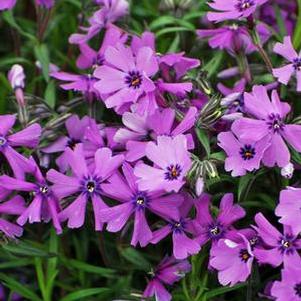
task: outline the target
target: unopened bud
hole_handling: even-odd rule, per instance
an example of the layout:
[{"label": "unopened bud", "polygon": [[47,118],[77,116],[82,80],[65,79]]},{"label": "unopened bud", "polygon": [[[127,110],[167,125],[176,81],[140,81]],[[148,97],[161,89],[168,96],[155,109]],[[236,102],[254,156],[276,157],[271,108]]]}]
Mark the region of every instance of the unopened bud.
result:
[{"label": "unopened bud", "polygon": [[281,174],[284,178],[291,179],[293,175],[294,171],[294,167],[292,163],[288,163],[286,166],[281,169]]}]

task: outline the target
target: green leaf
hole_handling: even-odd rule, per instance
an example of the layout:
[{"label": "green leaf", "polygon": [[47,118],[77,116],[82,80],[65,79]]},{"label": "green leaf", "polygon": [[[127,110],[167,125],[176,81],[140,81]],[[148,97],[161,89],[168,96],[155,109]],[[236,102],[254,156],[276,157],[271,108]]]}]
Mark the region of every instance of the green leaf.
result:
[{"label": "green leaf", "polygon": [[4,245],[3,248],[9,252],[10,252],[17,255],[32,257],[52,257],[56,255],[57,254],[52,254],[45,251],[37,248],[24,241],[21,241],[14,245],[12,244]]},{"label": "green leaf", "polygon": [[[84,289],[73,292],[59,300],[62,301],[70,301],[77,300],[88,297],[94,295],[106,295],[111,292],[111,289],[107,288],[90,288],[88,289]],[[87,298],[86,300],[88,300]]]},{"label": "green leaf", "polygon": [[54,81],[52,80],[50,80],[47,85],[44,96],[46,103],[52,108],[56,107],[55,106],[56,100],[56,93],[55,95],[56,90],[56,86]]},{"label": "green leaf", "polygon": [[33,35],[24,31],[21,26],[19,26],[14,18],[12,11],[13,10],[8,10],[2,13],[2,15],[4,20],[13,28],[20,34],[25,37],[29,39],[33,42],[36,43],[37,41],[36,37]]},{"label": "green leaf", "polygon": [[200,141],[205,150],[208,157],[209,157],[211,152],[210,147],[210,143],[209,138],[205,130],[199,129],[201,128],[196,128],[195,130],[199,141]]},{"label": "green leaf", "polygon": [[91,273],[99,274],[101,276],[107,278],[112,278],[116,277],[115,272],[115,270],[106,268],[99,267],[92,265],[86,263],[78,260],[73,259],[67,260],[69,259],[62,259],[62,260],[64,264],[67,268],[74,268],[83,271]]},{"label": "green leaf", "polygon": [[223,62],[224,56],[224,52],[222,51],[215,51],[215,53],[212,59],[208,62],[206,64],[203,68],[203,70],[208,72],[207,77],[210,78],[216,73],[220,66]]},{"label": "green leaf", "polygon": [[246,283],[245,283],[230,287],[221,287],[211,290],[205,294],[205,300],[208,300],[212,298],[217,296],[222,295],[228,292],[240,289],[241,288],[246,286]]},{"label": "green leaf", "polygon": [[297,0],[298,6],[298,14],[297,23],[295,27],[295,29],[293,43],[295,47],[296,48],[298,49],[300,47],[301,43],[301,0]]},{"label": "green leaf", "polygon": [[224,152],[217,152],[210,154],[210,159],[214,159],[220,161],[225,161],[226,156]]},{"label": "green leaf", "polygon": [[2,273],[0,273],[0,279],[3,284],[13,291],[26,298],[33,301],[42,301],[33,291],[23,284],[9,276],[6,275]]},{"label": "green leaf", "polygon": [[238,188],[238,202],[240,202],[244,199],[245,199],[255,179],[255,178],[254,174],[250,173],[249,173],[239,179]]},{"label": "green leaf", "polygon": [[10,261],[5,261],[7,262],[0,263],[0,269],[9,269],[14,268],[21,267],[25,266],[30,265],[34,262],[33,261],[32,259],[27,259],[28,258],[24,259],[17,259]]},{"label": "green leaf", "polygon": [[149,271],[151,266],[150,264],[144,257],[140,252],[130,247],[125,249],[120,250],[120,252],[121,256],[134,265],[137,269],[145,271]]},{"label": "green leaf", "polygon": [[40,63],[42,68],[42,73],[44,78],[48,83],[49,79],[49,66],[50,62],[49,58],[49,54],[47,46],[44,44],[38,44],[34,49],[35,55],[37,59]]},{"label": "green leaf", "polygon": [[185,27],[180,27],[180,26],[178,27],[173,27],[165,28],[161,30],[159,30],[156,34],[157,39],[159,36],[164,35],[170,33],[174,33],[187,31],[194,32],[194,29],[190,29]]}]

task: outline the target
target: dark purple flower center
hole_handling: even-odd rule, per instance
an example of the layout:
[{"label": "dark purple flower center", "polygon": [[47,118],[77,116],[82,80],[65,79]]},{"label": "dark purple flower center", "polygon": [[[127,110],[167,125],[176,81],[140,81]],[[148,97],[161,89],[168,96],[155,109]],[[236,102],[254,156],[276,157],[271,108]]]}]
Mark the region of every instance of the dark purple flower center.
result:
[{"label": "dark purple flower center", "polygon": [[185,224],[186,224],[184,220],[181,219],[180,221],[175,221],[171,223],[170,224],[171,227],[174,232],[179,233],[183,232],[185,228]]},{"label": "dark purple flower center", "polygon": [[76,139],[70,138],[67,143],[67,146],[73,150],[74,150],[74,149],[78,143],[82,142]]},{"label": "dark purple flower center", "polygon": [[274,133],[278,133],[283,130],[284,126],[282,119],[278,113],[273,113],[269,115],[268,118],[267,124],[268,124],[270,131],[271,129]]},{"label": "dark purple flower center", "polygon": [[39,192],[44,195],[48,194],[49,190],[49,187],[47,185],[43,185],[39,187]]},{"label": "dark purple flower center", "polygon": [[240,154],[244,160],[249,160],[253,159],[256,154],[255,148],[250,145],[245,145],[245,146],[240,148]]},{"label": "dark purple flower center", "polygon": [[238,0],[236,6],[237,10],[241,12],[242,12],[248,9],[254,5],[255,5],[254,0]]},{"label": "dark purple flower center", "polygon": [[282,253],[294,253],[296,249],[295,240],[296,242],[296,237],[295,237],[291,235],[284,235],[279,241],[279,248]]},{"label": "dark purple flower center", "polygon": [[219,239],[223,236],[224,232],[224,228],[219,224],[217,223],[215,223],[213,224],[208,227],[208,233],[209,239],[213,239],[214,240]]},{"label": "dark purple flower center", "polygon": [[148,200],[146,194],[143,192],[138,192],[135,197],[134,197],[132,201],[133,201],[133,202],[137,209],[138,208],[143,209],[147,206]]},{"label": "dark purple flower center", "polygon": [[103,65],[103,64],[105,60],[103,55],[99,53],[98,53],[94,59],[93,60],[93,66],[99,66]]},{"label": "dark purple flower center", "polygon": [[4,145],[8,142],[7,141],[4,137],[0,137],[0,147],[6,146]]},{"label": "dark purple flower center", "polygon": [[293,60],[293,65],[296,71],[301,71],[301,58],[297,58]]},{"label": "dark purple flower center", "polygon": [[131,88],[136,89],[140,88],[142,81],[142,76],[140,72],[138,71],[130,71],[126,77],[125,79],[125,83]]},{"label": "dark purple flower center", "polygon": [[239,256],[244,263],[245,261],[245,263],[252,257],[249,253],[247,249],[241,249],[240,252]]},{"label": "dark purple flower center", "polygon": [[83,179],[82,184],[82,191],[87,194],[91,195],[95,193],[98,194],[100,193],[100,179],[97,177],[87,177]]},{"label": "dark purple flower center", "polygon": [[300,299],[301,297],[301,283],[299,283],[295,285],[294,288],[296,294]]},{"label": "dark purple flower center", "polygon": [[169,180],[170,181],[178,179],[182,172],[182,169],[180,165],[178,164],[171,164],[171,165],[167,167],[165,174],[165,179]]}]

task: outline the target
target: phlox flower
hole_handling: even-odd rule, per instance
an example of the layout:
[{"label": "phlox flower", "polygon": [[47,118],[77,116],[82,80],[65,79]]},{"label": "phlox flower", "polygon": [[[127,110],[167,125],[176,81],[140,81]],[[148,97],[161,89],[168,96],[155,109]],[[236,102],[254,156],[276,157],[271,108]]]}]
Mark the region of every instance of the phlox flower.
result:
[{"label": "phlox flower", "polygon": [[[1,10],[5,10],[12,9],[16,4],[17,0],[1,0],[0,3],[0,12]],[[47,7],[45,8],[50,9],[54,4],[54,0],[35,0],[35,3],[40,6]]]},{"label": "phlox flower", "polygon": [[301,249],[301,240],[297,236],[293,234],[290,227],[284,227],[284,234],[281,234],[275,227],[271,225],[268,221],[261,213],[257,213],[255,217],[256,225],[258,226],[254,227],[264,244],[264,247],[255,247],[254,254],[257,260],[261,263],[267,263],[275,267],[279,266],[283,261],[284,267],[295,266],[301,266],[301,260],[300,256],[297,251]]},{"label": "phlox flower", "polygon": [[[139,159],[145,156],[146,148],[149,139],[155,140],[158,136],[163,135],[174,137],[180,134],[184,134],[192,128],[196,120],[197,109],[194,107],[190,107],[180,124],[176,122],[176,115],[174,110],[169,108],[167,109],[157,110],[152,114],[141,115],[137,113],[125,112],[122,117],[122,121],[126,128],[121,128],[115,133],[114,140],[117,142],[126,144],[126,159],[131,162]],[[194,142],[191,134],[187,133],[185,136],[187,139],[187,149],[194,149]]]},{"label": "phlox flower", "polygon": [[210,210],[211,198],[209,195],[204,193],[201,196],[199,201],[195,203],[195,206],[197,211],[195,220],[194,220],[197,237],[197,241],[199,242],[201,246],[210,241],[214,244],[216,244],[218,240],[223,238],[232,239],[237,235],[237,230],[234,229],[233,224],[237,221],[245,216],[245,211],[242,207],[237,204],[233,204],[233,194],[229,193],[225,194],[222,198],[220,204],[219,211],[217,217],[212,217],[209,210]]},{"label": "phlox flower", "polygon": [[150,243],[156,244],[172,232],[173,250],[173,256],[177,259],[184,259],[191,255],[197,254],[201,248],[198,242],[194,239],[190,237],[194,231],[194,225],[192,221],[188,216],[189,213],[194,203],[192,199],[189,195],[184,195],[184,201],[179,210],[180,214],[177,219],[169,219],[168,224],[157,230],[153,232],[153,237]]},{"label": "phlox flower", "polygon": [[280,217],[279,222],[286,226],[290,227],[295,235],[301,234],[301,226],[300,222],[301,216],[301,188],[289,187],[288,188],[280,192],[280,200],[275,210],[275,215]]},{"label": "phlox flower", "polygon": [[231,175],[235,177],[244,175],[248,172],[259,169],[261,161],[263,157],[265,151],[269,146],[269,138],[265,137],[262,139],[256,142],[245,140],[241,141],[236,138],[232,132],[223,132],[218,135],[218,145],[223,148],[227,155],[225,162],[225,171],[232,171]]},{"label": "phlox flower", "polygon": [[171,301],[172,297],[163,285],[172,285],[182,279],[185,275],[187,273],[191,270],[191,266],[187,260],[177,260],[172,257],[165,257],[159,264],[151,273],[151,280],[149,281],[147,286],[143,293],[143,297],[148,298],[155,296],[157,301]]},{"label": "phlox flower", "polygon": [[218,12],[208,12],[207,17],[209,21],[219,22],[227,20],[235,20],[249,17],[255,12],[257,8],[269,0],[226,0],[228,1],[222,0],[215,0],[207,4],[211,7]]},{"label": "phlox flower", "polygon": [[294,267],[286,268],[281,271],[281,281],[275,281],[271,289],[271,294],[273,298],[274,296],[274,300],[279,301],[286,301],[290,300],[292,301],[296,301],[301,299],[301,271],[300,267],[296,266]]},{"label": "phlox flower", "polygon": [[292,44],[290,36],[286,36],[283,43],[276,43],[274,48],[274,52],[280,55],[290,62],[289,64],[282,67],[273,69],[273,75],[277,78],[279,82],[285,85],[287,85],[292,75],[295,75],[297,79],[297,91],[301,92],[301,52],[298,54],[295,50]]},{"label": "phlox flower", "polygon": [[61,172],[65,172],[68,167],[68,156],[65,151],[70,148],[71,149],[75,149],[76,145],[85,141],[85,132],[88,127],[93,123],[92,119],[86,116],[81,119],[77,115],[73,115],[67,119],[65,123],[67,134],[66,136],[61,136],[55,141],[49,145],[41,149],[43,152],[48,154],[57,153],[63,153],[56,159],[56,163],[59,167]]},{"label": "phlox flower", "polygon": [[146,149],[146,157],[156,165],[152,166],[141,163],[136,165],[134,172],[138,179],[137,181],[139,189],[145,191],[157,191],[164,190],[167,192],[172,192],[170,191],[178,192],[185,183],[185,177],[191,166],[191,160],[187,148],[187,141],[184,135],[180,134],[175,137],[163,136],[158,136],[156,145],[153,141],[148,143]]},{"label": "phlox flower", "polygon": [[133,169],[127,162],[122,167],[123,175],[116,173],[108,179],[109,184],[105,183],[102,186],[103,192],[108,196],[120,202],[121,204],[101,210],[99,214],[102,221],[107,222],[107,230],[111,232],[117,232],[121,230],[132,215],[134,215],[134,228],[131,243],[134,247],[139,243],[143,247],[147,245],[152,238],[152,233],[146,219],[147,212],[151,212],[159,216],[164,219],[178,219],[179,215],[178,208],[183,200],[182,196],[173,194],[167,195],[163,192],[156,193],[141,191],[137,185],[137,179],[134,174]]},{"label": "phlox flower", "polygon": [[123,105],[135,103],[143,94],[151,92],[155,90],[155,85],[151,79],[158,71],[158,63],[153,51],[150,47],[143,47],[139,49],[137,55],[134,55],[131,49],[119,43],[116,47],[109,46],[105,52],[105,60],[110,65],[102,65],[95,69],[94,75],[98,80],[93,87],[101,94],[109,95],[104,100],[107,107],[110,108],[120,109]]},{"label": "phlox flower", "polygon": [[88,168],[85,158],[82,143],[75,146],[74,150],[66,149],[69,159],[68,161],[72,171],[72,175],[68,176],[51,169],[47,174],[47,179],[54,184],[52,187],[52,191],[59,200],[77,193],[76,199],[71,202],[72,203],[60,212],[59,217],[60,221],[64,221],[68,220],[68,228],[79,228],[84,224],[87,202],[92,201],[95,223],[95,230],[98,231],[102,229],[103,223],[100,217],[100,210],[108,206],[103,201],[101,196],[102,192],[101,186],[104,181],[111,176],[122,163],[125,158],[121,155],[112,156],[112,151],[108,148],[100,148],[95,154],[95,163],[93,164],[93,168]]},{"label": "phlox flower", "polygon": [[22,226],[28,221],[30,223],[41,222],[42,219],[47,222],[51,219],[57,233],[60,234],[62,231],[60,223],[58,217],[58,213],[60,209],[57,198],[54,195],[46,180],[35,161],[30,157],[31,165],[34,167],[31,173],[34,177],[34,181],[30,182],[24,180],[18,179],[13,178],[6,175],[0,176],[0,186],[8,190],[13,191],[20,191],[29,192],[33,194],[33,198],[28,207],[24,209],[17,220],[17,223]]},{"label": "phlox flower", "polygon": [[254,256],[249,241],[241,234],[241,242],[236,242],[229,239],[220,239],[215,246],[213,246],[211,250],[210,265],[218,271],[218,279],[221,284],[225,286],[229,284],[232,286],[240,282],[244,282],[248,278],[251,273]]},{"label": "phlox flower", "polygon": [[252,92],[253,93],[244,93],[244,103],[245,111],[255,119],[244,117],[237,120],[232,124],[231,130],[239,140],[258,141],[268,136],[271,145],[265,150],[262,160],[265,166],[272,167],[275,165],[282,167],[286,166],[290,161],[290,153],[285,141],[298,151],[301,151],[301,142],[300,138],[301,132],[301,126],[294,124],[285,124],[285,118],[290,111],[290,106],[286,103],[280,101],[278,94],[276,90],[272,91],[272,100],[270,100],[265,87],[263,86],[254,86]]},{"label": "phlox flower", "polygon": [[29,126],[24,129],[12,134],[10,132],[16,121],[16,115],[0,115],[0,151],[4,156],[7,160],[14,173],[15,177],[20,178],[24,178],[24,173],[30,169],[28,159],[22,156],[22,155],[15,151],[14,147],[23,147],[34,148],[38,145],[41,134],[41,128],[39,124],[35,123]]},{"label": "phlox flower", "polygon": [[[19,215],[23,213],[26,208],[24,199],[20,196],[14,196],[13,198],[7,201],[3,202],[0,203],[0,216],[1,214],[0,223],[0,232],[2,232],[9,238],[14,239],[23,235],[23,228],[13,223],[6,220],[6,216],[9,215]],[[5,218],[1,216],[5,214]]]}]

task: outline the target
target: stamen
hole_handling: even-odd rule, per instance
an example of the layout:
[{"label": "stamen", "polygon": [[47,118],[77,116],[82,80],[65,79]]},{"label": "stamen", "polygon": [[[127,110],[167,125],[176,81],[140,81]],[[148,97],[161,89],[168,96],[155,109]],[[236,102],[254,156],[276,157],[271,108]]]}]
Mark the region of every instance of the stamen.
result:
[{"label": "stamen", "polygon": [[251,257],[251,255],[249,254],[247,249],[243,249],[241,250],[240,251],[240,257],[243,262],[247,262]]},{"label": "stamen", "polygon": [[248,160],[253,159],[256,154],[255,148],[250,145],[245,145],[245,146],[240,148],[240,152],[239,152],[242,157],[244,160]]}]

